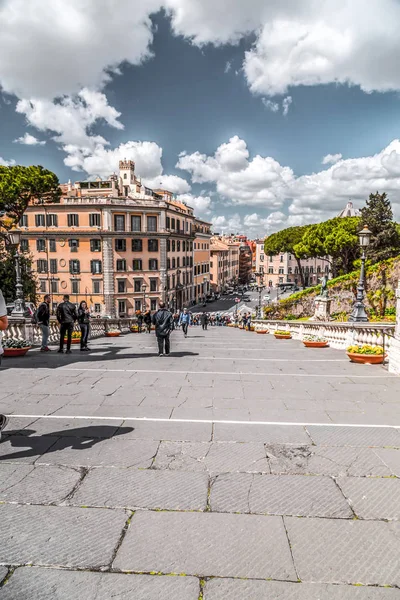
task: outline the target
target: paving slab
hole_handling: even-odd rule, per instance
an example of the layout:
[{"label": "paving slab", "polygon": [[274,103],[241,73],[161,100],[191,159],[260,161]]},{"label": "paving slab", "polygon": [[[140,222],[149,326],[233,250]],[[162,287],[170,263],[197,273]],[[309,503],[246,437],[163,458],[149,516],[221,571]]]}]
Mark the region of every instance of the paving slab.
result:
[{"label": "paving slab", "polygon": [[77,469],[54,466],[35,466],[11,463],[0,464],[0,501],[5,502],[13,502],[31,504],[41,504],[58,503],[62,502],[80,480],[81,476],[81,472]]},{"label": "paving slab", "polygon": [[3,504],[0,508],[0,520],[2,524],[0,531],[0,564],[15,565],[34,564],[32,565],[89,568],[99,568],[109,565],[127,519],[127,513],[122,510],[84,509],[71,507],[39,506]]},{"label": "paving slab", "polygon": [[[61,418],[57,419],[47,418],[42,419],[38,419],[30,425],[29,424],[20,432],[23,434],[25,429],[34,430],[33,436],[44,436],[49,435],[57,437],[66,436],[80,438],[111,438],[123,424],[123,420],[112,420],[108,421],[92,419],[65,419]],[[10,420],[10,427],[14,426],[12,417]]]},{"label": "paving slab", "polygon": [[8,462],[27,463],[32,464],[36,461],[38,457],[42,455],[53,446],[59,438],[50,436],[42,437],[39,436],[17,435],[8,436],[3,434],[1,443],[0,444],[0,463]]},{"label": "paving slab", "polygon": [[283,523],[281,517],[268,517],[252,515],[235,515],[206,513],[142,512],[134,515],[125,538],[117,554],[113,567],[126,571],[158,572],[165,573],[184,573],[188,575],[229,577],[270,578],[285,580],[297,580]]},{"label": "paving slab", "polygon": [[367,478],[339,477],[337,482],[343,493],[351,504],[356,515],[361,519],[375,519],[400,520],[400,479],[394,478]]},{"label": "paving slab", "polygon": [[317,427],[310,425],[307,430],[315,444],[328,446],[391,447],[400,448],[400,431],[394,428],[354,427],[335,427],[323,426]]},{"label": "paving slab", "polygon": [[228,475],[220,475],[212,485],[210,501],[212,511],[239,512],[258,514],[293,515],[311,517],[352,518],[353,514],[347,502],[333,480],[328,477],[313,477],[298,475],[262,475],[230,474]]},{"label": "paving slab", "polygon": [[[267,445],[266,450],[272,474],[285,474],[328,475],[335,476],[348,475],[368,477],[381,476],[390,476],[395,474],[392,468],[378,455],[383,449],[348,447],[302,446],[291,446],[290,445]],[[389,450],[399,454],[399,469],[400,471],[400,450]]]},{"label": "paving slab", "polygon": [[162,421],[164,422],[136,421],[125,421],[124,425],[133,428],[130,432],[125,435],[125,438],[136,439],[164,440],[179,441],[211,441],[212,433],[212,424],[204,423],[172,422]]},{"label": "paving slab", "polygon": [[170,510],[205,510],[207,504],[208,478],[206,474],[189,472],[121,469],[97,468],[89,473],[69,503],[75,505],[106,507],[144,508]]},{"label": "paving slab", "polygon": [[144,600],[199,600],[199,580],[191,577],[166,577],[142,575],[108,574],[38,568],[21,567],[16,570],[6,585],[1,589],[0,594],[2,600],[70,600],[74,598],[78,600]]},{"label": "paving slab", "polygon": [[390,470],[393,475],[400,477],[400,450],[396,449],[382,448],[378,448],[374,450],[374,451],[381,461],[385,463]]},{"label": "paving slab", "polygon": [[250,442],[262,442],[268,444],[276,444],[280,443],[287,444],[309,444],[311,440],[306,432],[304,427],[299,426],[243,424],[238,425],[234,424],[221,424],[217,423],[214,427],[214,441],[221,441]]},{"label": "paving slab", "polygon": [[296,569],[301,582],[313,582],[400,586],[400,523],[396,522],[387,523],[383,522],[353,520],[307,519],[292,517],[284,517]]},{"label": "paving slab", "polygon": [[252,600],[396,600],[400,599],[400,593],[399,589],[377,588],[358,586],[331,585],[317,584],[273,582],[257,581],[245,581],[230,579],[215,579],[206,582],[204,600],[231,600],[235,599]]},{"label": "paving slab", "polygon": [[8,571],[9,570],[5,567],[0,567],[0,583],[2,582],[7,575]]},{"label": "paving slab", "polygon": [[212,475],[227,472],[243,472],[256,473],[271,472],[266,457],[264,445],[260,443],[226,443],[222,442],[206,443],[171,442],[161,442],[154,464],[154,468],[161,469],[192,471],[205,471]]},{"label": "paving slab", "polygon": [[77,438],[62,437],[45,453],[37,459],[37,464],[52,464],[91,467],[112,466],[144,468],[150,468],[160,442],[151,440],[138,440],[126,439],[122,436],[109,439],[85,440]]}]

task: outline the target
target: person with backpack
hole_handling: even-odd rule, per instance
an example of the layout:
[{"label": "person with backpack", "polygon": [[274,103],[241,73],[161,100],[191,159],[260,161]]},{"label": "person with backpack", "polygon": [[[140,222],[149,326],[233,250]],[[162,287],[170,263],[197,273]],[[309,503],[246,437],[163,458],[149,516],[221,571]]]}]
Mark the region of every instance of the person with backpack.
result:
[{"label": "person with backpack", "polygon": [[[1,289],[0,290],[0,366],[1,364],[1,360],[3,352],[4,352],[2,344],[2,331],[6,330],[8,326],[8,321],[6,305]],[[1,432],[6,426],[8,422],[8,418],[5,414],[0,414],[0,442],[1,440]]]},{"label": "person with backpack", "polygon": [[50,309],[51,295],[44,295],[44,301],[40,305],[36,311],[33,318],[33,322],[37,324],[41,330],[42,334],[41,348],[40,351],[43,352],[49,352],[48,341],[50,329],[49,327],[50,317]]},{"label": "person with backpack", "polygon": [[172,313],[165,307],[165,303],[160,302],[158,311],[153,315],[152,322],[155,327],[155,331],[157,339],[159,352],[159,357],[164,356],[164,350],[166,355],[170,355],[170,334],[174,327]]},{"label": "person with backpack", "polygon": [[78,318],[75,305],[69,301],[69,295],[64,295],[63,302],[58,305],[56,315],[57,319],[60,324],[60,346],[58,352],[63,353],[65,335],[67,335],[67,348],[66,353],[70,355],[71,351],[72,332],[74,327],[75,322]]},{"label": "person with backpack", "polygon": [[203,330],[207,330],[208,320],[209,322],[209,317],[208,313],[204,312],[203,312],[201,316],[201,322],[202,328]]}]

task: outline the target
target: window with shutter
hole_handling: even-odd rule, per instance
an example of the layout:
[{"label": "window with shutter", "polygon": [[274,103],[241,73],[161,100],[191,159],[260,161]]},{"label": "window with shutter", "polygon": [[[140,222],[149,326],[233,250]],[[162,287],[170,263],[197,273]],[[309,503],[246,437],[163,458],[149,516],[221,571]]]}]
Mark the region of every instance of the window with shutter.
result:
[{"label": "window with shutter", "polygon": [[156,259],[150,259],[149,262],[149,270],[154,271],[158,270],[158,260]]},{"label": "window with shutter", "polygon": [[132,251],[137,252],[142,252],[143,245],[141,239],[132,239]]},{"label": "window with shutter", "polygon": [[132,216],[131,217],[131,231],[136,232],[141,232],[141,217],[139,216],[134,215]]},{"label": "window with shutter", "polygon": [[78,227],[79,225],[79,215],[77,214],[69,214],[68,213],[67,218],[68,227]]},{"label": "window with shutter", "polygon": [[148,242],[148,251],[151,252],[157,252],[158,250],[158,240],[156,239],[149,239]]},{"label": "window with shutter", "polygon": [[126,250],[126,240],[124,239],[116,239],[115,242],[115,250],[119,252],[125,252]]},{"label": "window with shutter", "polygon": [[92,252],[100,252],[101,250],[101,240],[97,239],[91,239],[90,242],[90,248]]},{"label": "window with shutter", "polygon": [[70,260],[69,263],[70,273],[73,274],[79,274],[80,272],[80,261],[78,260]]},{"label": "window with shutter", "polygon": [[38,227],[44,227],[45,225],[45,218],[44,214],[36,214],[35,217],[35,226]]},{"label": "window with shutter", "polygon": [[133,260],[133,270],[136,271],[141,271],[142,269],[142,260],[140,259],[137,259]]}]

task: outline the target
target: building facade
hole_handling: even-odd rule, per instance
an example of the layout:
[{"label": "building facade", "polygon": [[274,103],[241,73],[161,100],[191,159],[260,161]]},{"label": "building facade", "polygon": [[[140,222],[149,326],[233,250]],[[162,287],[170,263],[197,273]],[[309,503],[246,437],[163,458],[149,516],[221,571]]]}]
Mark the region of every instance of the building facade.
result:
[{"label": "building facade", "polygon": [[204,302],[211,291],[210,284],[211,284],[210,277],[210,261],[211,227],[210,223],[195,218],[194,260],[194,271],[193,276],[194,282],[193,295],[193,299],[196,304]]},{"label": "building facade", "polygon": [[[134,161],[120,161],[119,176],[113,175],[107,181],[79,182],[62,186],[63,194],[58,204],[35,203],[29,206],[20,224],[23,235],[22,248],[31,253],[38,282],[40,300],[47,293],[51,293],[53,308],[60,302],[64,294],[69,294],[73,302],[86,301],[95,314],[115,316],[131,316],[138,310],[148,309],[156,310],[160,301],[166,301],[173,310],[191,305],[198,291],[194,279],[194,241],[197,234],[193,209],[175,199],[170,191],[146,189],[136,176]],[[205,249],[201,258],[202,264],[208,264]]]}]

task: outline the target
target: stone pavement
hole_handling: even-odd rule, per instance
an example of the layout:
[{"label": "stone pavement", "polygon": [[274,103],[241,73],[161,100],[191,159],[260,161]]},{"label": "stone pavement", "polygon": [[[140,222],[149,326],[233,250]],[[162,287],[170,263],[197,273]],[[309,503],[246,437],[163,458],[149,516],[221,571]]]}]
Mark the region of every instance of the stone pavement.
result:
[{"label": "stone pavement", "polygon": [[71,356],[33,352],[23,359],[5,359],[0,374],[0,411],[12,415],[0,447],[0,600],[106,600],[112,599],[170,600],[389,600],[400,599],[400,428],[400,380],[380,366],[351,365],[344,352],[330,349],[305,349],[299,341],[279,341],[270,336],[224,328],[192,328],[186,341],[180,332],[173,332],[171,357],[157,357],[154,335],[132,334],[113,340],[92,341],[92,353],[84,354],[74,348]]}]

